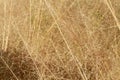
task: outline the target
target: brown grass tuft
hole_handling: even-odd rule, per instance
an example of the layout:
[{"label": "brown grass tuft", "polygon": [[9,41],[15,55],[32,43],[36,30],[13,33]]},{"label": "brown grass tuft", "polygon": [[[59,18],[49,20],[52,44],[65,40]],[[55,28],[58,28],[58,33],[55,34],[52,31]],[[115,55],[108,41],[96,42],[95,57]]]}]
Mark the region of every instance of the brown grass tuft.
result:
[{"label": "brown grass tuft", "polygon": [[27,53],[20,52],[15,50],[11,50],[13,51],[9,51],[3,52],[5,51],[0,51],[0,79],[3,80],[17,80],[15,79],[20,80],[38,80],[38,76],[36,72],[36,70],[30,57]]}]

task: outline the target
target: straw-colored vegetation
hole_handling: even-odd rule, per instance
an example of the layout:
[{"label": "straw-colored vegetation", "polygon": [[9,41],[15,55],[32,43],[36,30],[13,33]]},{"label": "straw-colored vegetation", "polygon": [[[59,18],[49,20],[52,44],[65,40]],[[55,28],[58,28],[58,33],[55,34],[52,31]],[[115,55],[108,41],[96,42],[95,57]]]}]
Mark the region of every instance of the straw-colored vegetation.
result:
[{"label": "straw-colored vegetation", "polygon": [[120,14],[120,0],[0,0],[0,80],[120,80]]}]

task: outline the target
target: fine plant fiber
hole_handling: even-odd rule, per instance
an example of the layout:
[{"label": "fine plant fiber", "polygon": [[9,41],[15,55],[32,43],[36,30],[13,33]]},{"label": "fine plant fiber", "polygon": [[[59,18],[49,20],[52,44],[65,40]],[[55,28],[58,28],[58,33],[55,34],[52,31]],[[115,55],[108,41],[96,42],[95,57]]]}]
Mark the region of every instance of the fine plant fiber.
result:
[{"label": "fine plant fiber", "polygon": [[0,0],[0,33],[1,31],[0,38],[0,80],[120,80],[120,22],[120,0]]}]

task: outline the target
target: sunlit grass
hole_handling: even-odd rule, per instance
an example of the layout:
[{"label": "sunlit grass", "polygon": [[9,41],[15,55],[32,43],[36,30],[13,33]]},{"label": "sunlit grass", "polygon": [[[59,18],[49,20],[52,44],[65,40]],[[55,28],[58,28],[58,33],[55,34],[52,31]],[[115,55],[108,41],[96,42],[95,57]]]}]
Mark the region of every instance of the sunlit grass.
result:
[{"label": "sunlit grass", "polygon": [[[19,1],[13,0],[0,0],[0,33],[1,31],[0,38],[0,46],[1,51],[0,52],[1,56],[0,57],[1,61],[0,70],[2,70],[0,73],[0,80],[8,80],[8,78],[11,80],[119,80],[120,70],[120,50],[119,52],[120,46],[119,38],[120,32],[120,24],[119,20],[120,18],[119,14],[120,6],[119,7],[120,1],[118,0],[61,0],[17,0]],[[25,66],[30,67],[28,69],[23,66]],[[12,56],[13,60],[10,59],[12,58],[8,56]],[[21,67],[25,68],[22,71]],[[28,56],[26,58],[24,54]],[[16,67],[18,71],[16,72]],[[24,76],[20,75],[24,74]],[[18,60],[18,62],[15,61]],[[26,73],[23,72],[26,71]]]}]

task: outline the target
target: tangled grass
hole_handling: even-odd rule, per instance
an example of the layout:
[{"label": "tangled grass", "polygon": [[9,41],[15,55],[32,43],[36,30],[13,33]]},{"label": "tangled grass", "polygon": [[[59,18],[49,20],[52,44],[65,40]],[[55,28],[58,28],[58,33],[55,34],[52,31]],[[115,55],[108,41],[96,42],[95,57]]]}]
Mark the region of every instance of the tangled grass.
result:
[{"label": "tangled grass", "polygon": [[1,70],[0,75],[0,79],[3,80],[17,80],[15,79],[20,80],[38,80],[38,75],[36,70],[33,64],[33,62],[29,56],[28,55],[28,54],[21,52],[19,52],[15,50],[12,50],[15,52],[9,51],[5,51],[7,52],[1,51],[0,53],[1,57],[0,55],[0,72]]},{"label": "tangled grass", "polygon": [[19,1],[13,0],[0,0],[0,46],[1,51],[0,52],[0,80],[120,80],[120,36],[119,38],[120,32],[120,1],[118,0],[17,0]]}]

